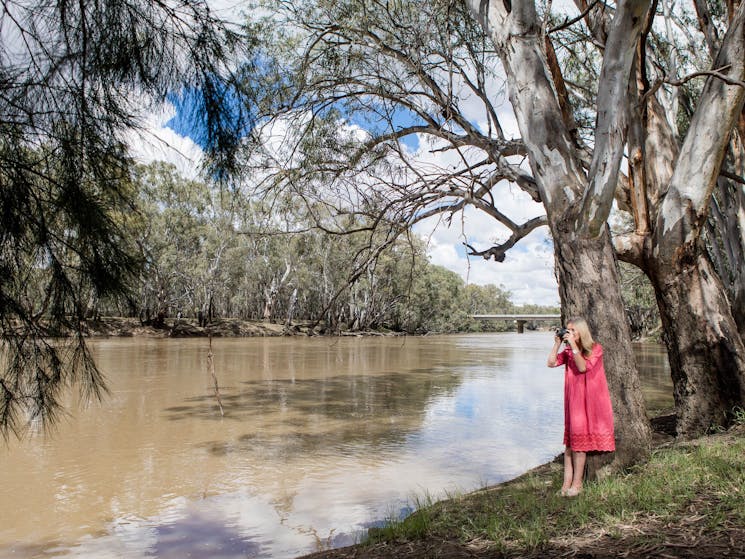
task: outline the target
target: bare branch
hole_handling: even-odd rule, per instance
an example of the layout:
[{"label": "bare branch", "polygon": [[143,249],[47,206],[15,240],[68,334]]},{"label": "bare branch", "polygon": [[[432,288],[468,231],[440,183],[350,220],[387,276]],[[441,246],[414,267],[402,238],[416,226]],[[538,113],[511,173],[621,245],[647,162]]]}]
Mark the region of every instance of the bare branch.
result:
[{"label": "bare branch", "polygon": [[590,12],[599,2],[601,0],[593,0],[579,15],[574,18],[570,19],[566,18],[563,23],[548,30],[547,34],[555,33],[568,28],[585,18]]},{"label": "bare branch", "polygon": [[712,16],[707,3],[703,0],[694,0],[694,4],[700,28],[704,35],[711,58],[715,58],[717,52],[720,46],[720,41],[716,27],[713,23]]},{"label": "bare branch", "polygon": [[705,70],[694,72],[678,80],[673,80],[666,78],[661,79],[656,81],[654,85],[646,92],[642,99],[642,102],[646,101],[646,98],[655,93],[663,84],[667,84],[675,86],[681,86],[690,81],[698,77],[714,77],[729,85],[737,86],[745,88],[745,81],[730,77],[721,72],[730,69],[731,65],[726,65],[714,70]]},{"label": "bare branch", "polygon": [[724,170],[720,170],[719,175],[733,181],[737,182],[737,183],[745,185],[745,180],[743,177],[733,173]]},{"label": "bare branch", "polygon": [[541,216],[532,219],[514,229],[509,239],[505,242],[482,251],[477,250],[472,246],[466,243],[463,244],[469,249],[469,255],[474,256],[480,256],[487,260],[492,259],[496,262],[503,262],[505,258],[507,251],[513,247],[520,240],[537,228],[548,224],[547,216]]}]

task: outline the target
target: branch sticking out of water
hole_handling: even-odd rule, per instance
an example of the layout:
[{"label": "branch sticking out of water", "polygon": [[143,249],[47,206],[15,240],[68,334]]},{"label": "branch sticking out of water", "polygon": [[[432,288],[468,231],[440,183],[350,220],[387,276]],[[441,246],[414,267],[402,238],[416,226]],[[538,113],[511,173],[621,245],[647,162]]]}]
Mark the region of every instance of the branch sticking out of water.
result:
[{"label": "branch sticking out of water", "polygon": [[209,336],[209,349],[207,357],[207,366],[212,378],[213,382],[215,395],[220,411],[222,417],[224,417],[224,411],[219,390],[218,380],[216,376],[214,364],[213,354],[212,347],[212,338],[213,337]]}]

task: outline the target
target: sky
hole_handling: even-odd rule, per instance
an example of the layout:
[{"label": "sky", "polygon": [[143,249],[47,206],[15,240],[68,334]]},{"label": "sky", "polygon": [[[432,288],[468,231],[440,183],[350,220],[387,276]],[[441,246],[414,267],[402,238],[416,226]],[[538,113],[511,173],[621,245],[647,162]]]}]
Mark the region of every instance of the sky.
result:
[{"label": "sky", "polygon": [[[426,241],[428,257],[433,264],[442,266],[457,273],[468,283],[481,285],[494,284],[510,292],[512,303],[559,306],[558,290],[554,272],[553,248],[547,227],[538,228],[508,251],[503,263],[467,255],[465,242],[482,251],[508,238],[508,231],[492,218],[469,207],[449,225],[436,216],[415,225],[414,231]],[[151,114],[147,123],[148,134],[131,139],[135,157],[144,162],[159,160],[171,162],[185,176],[195,179],[198,175],[203,151],[193,139],[176,131],[184,129],[182,117],[174,106],[166,105],[158,114]],[[498,197],[500,210],[518,223],[544,213],[542,206],[534,202],[516,186],[503,183],[496,187],[494,195]],[[407,146],[417,158],[428,164],[446,167],[451,154],[437,150],[423,138],[408,141]],[[500,120],[508,138],[519,136],[512,109],[505,98],[500,105]],[[460,105],[470,121],[477,122],[483,117],[483,107],[476,101],[465,100]],[[240,4],[226,0],[213,0],[223,16],[240,19]],[[364,122],[356,121],[349,126],[364,127]]]}]

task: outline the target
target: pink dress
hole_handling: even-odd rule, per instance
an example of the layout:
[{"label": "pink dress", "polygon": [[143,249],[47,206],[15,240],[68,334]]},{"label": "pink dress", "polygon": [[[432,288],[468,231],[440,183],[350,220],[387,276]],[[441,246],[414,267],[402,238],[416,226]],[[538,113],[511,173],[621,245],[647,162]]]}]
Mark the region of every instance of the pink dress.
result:
[{"label": "pink dress", "polygon": [[564,445],[575,451],[583,452],[592,451],[615,451],[613,412],[604,368],[602,345],[595,343],[590,356],[586,358],[586,372],[579,372],[571,348],[567,347],[557,355],[557,365],[566,365],[565,370],[564,398],[565,422]]}]

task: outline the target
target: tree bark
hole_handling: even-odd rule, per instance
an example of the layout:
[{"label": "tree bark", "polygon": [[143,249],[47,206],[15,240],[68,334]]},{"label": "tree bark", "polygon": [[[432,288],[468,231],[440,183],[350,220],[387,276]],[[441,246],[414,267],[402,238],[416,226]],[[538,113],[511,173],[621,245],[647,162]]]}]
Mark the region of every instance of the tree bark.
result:
[{"label": "tree bark", "polygon": [[[707,247],[716,270],[723,282],[728,296],[733,316],[741,336],[745,343],[745,268],[743,264],[745,260],[745,188],[740,184],[721,176],[718,180],[718,191],[711,201],[710,217],[707,223],[706,234]],[[740,166],[739,175],[745,176]]]},{"label": "tree bark", "polygon": [[[616,243],[620,257],[641,267],[650,278],[657,298],[670,362],[678,420],[678,436],[689,437],[699,435],[716,425],[725,425],[733,407],[745,401],[745,350],[720,278],[714,269],[701,240],[701,234],[707,220],[710,203],[731,134],[742,111],[745,88],[712,77],[707,80],[683,144],[678,151],[670,125],[653,95],[646,98],[644,130],[644,172],[650,230],[647,235],[640,217],[636,215],[637,233]],[[745,56],[744,7],[740,6],[725,37],[713,66],[724,70],[732,81],[741,81],[745,76],[743,61]]]},{"label": "tree bark", "polygon": [[[678,413],[678,434],[689,436],[701,434],[712,425],[724,424],[733,404],[742,404],[745,393],[745,348],[737,330],[721,281],[711,265],[701,242],[701,234],[708,215],[709,206],[729,140],[743,107],[745,87],[728,84],[718,78],[710,77],[704,86],[699,105],[694,114],[657,217],[648,260],[649,273],[654,285],[669,340],[668,345]],[[714,64],[714,68],[727,68],[728,77],[737,80],[745,79],[745,3],[738,8]]]},{"label": "tree bark", "polygon": [[701,248],[678,265],[656,261],[651,276],[658,300],[670,362],[677,416],[677,435],[685,437],[697,436],[706,432],[715,426],[726,425],[733,408],[745,403],[745,351],[720,279],[714,270],[704,250]]}]

